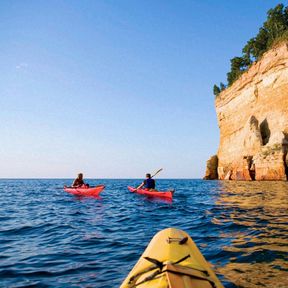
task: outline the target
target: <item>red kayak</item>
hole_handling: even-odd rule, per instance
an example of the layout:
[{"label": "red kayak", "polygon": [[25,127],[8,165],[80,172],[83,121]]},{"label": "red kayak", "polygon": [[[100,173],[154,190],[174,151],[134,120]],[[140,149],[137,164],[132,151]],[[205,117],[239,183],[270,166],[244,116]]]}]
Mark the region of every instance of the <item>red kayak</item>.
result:
[{"label": "red kayak", "polygon": [[152,190],[142,189],[138,189],[128,186],[128,190],[131,192],[144,195],[150,197],[159,197],[169,199],[171,199],[172,201],[174,190],[172,191],[162,191]]},{"label": "red kayak", "polygon": [[105,186],[103,185],[99,185],[95,187],[84,187],[76,188],[64,186],[64,191],[65,191],[71,194],[79,196],[97,196],[104,190]]}]

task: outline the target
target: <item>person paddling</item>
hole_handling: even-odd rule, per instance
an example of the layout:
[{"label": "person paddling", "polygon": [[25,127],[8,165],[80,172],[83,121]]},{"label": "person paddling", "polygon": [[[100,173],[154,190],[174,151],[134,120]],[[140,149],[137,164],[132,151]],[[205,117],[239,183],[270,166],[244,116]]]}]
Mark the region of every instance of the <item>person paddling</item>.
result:
[{"label": "person paddling", "polygon": [[155,180],[153,179],[152,178],[150,173],[147,173],[146,176],[146,180],[145,180],[135,189],[140,189],[144,186],[147,190],[155,190]]},{"label": "person paddling", "polygon": [[73,182],[72,187],[77,188],[78,188],[82,186],[89,186],[89,185],[84,183],[83,176],[82,172],[81,174],[80,172],[77,177]]}]

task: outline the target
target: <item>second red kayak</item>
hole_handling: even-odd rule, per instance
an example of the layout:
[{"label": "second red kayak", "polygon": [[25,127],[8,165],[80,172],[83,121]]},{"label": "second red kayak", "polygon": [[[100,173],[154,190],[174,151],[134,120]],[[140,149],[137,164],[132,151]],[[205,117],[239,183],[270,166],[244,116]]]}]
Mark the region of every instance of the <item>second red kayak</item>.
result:
[{"label": "second red kayak", "polygon": [[104,190],[105,186],[103,185],[99,185],[95,187],[82,187],[78,188],[68,187],[64,186],[64,191],[65,191],[71,194],[79,196],[99,196],[100,193]]},{"label": "second red kayak", "polygon": [[172,191],[160,191],[152,190],[142,189],[138,189],[128,186],[128,190],[131,192],[148,196],[149,197],[159,197],[168,199],[172,199],[173,197],[174,190]]}]

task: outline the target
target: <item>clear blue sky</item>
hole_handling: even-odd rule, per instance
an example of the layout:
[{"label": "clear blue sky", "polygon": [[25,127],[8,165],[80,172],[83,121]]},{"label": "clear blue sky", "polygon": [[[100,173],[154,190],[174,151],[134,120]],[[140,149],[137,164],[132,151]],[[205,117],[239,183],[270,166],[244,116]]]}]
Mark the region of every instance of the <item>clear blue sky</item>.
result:
[{"label": "clear blue sky", "polygon": [[139,1],[129,0],[111,1],[107,0],[89,1],[20,1],[1,0],[0,5],[0,103],[1,107],[0,118],[0,178],[49,178],[74,177],[79,171],[89,178],[142,178],[147,171],[152,173],[163,166],[162,178],[200,178],[204,176],[206,160],[218,151],[219,133],[214,105],[213,84],[225,81],[232,57],[241,55],[241,51],[246,42],[255,35],[266,18],[266,12],[281,1],[253,0],[159,1],[151,0]]}]

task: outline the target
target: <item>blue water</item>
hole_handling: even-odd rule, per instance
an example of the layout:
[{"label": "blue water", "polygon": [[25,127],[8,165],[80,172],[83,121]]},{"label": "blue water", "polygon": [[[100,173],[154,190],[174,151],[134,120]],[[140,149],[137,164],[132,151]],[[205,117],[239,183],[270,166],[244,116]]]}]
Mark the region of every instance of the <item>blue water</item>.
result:
[{"label": "blue water", "polygon": [[65,184],[70,184],[71,180],[66,179],[48,180],[1,180],[0,187],[0,287],[118,287],[136,262],[155,233],[167,227],[174,227],[182,229],[189,233],[226,287],[288,287],[288,196],[288,182],[246,182],[187,180],[157,180],[158,189],[177,188],[172,203],[159,200],[148,199],[140,195],[133,194],[127,190],[127,185],[136,186],[141,180],[108,180],[88,181],[90,185],[104,183],[106,187],[100,199],[75,197],[59,189]]}]

